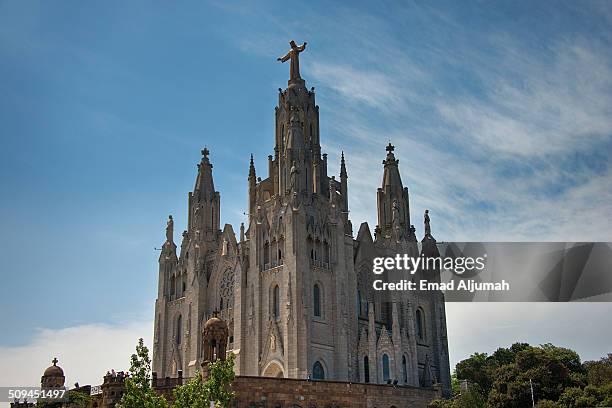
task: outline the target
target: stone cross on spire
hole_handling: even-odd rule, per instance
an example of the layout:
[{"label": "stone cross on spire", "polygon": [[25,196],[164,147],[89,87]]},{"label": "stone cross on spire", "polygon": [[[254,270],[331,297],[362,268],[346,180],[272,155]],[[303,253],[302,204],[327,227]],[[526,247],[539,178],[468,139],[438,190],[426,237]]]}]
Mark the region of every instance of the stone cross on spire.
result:
[{"label": "stone cross on spire", "polygon": [[52,362],[55,367],[59,361],[58,360],[55,356],[54,359],[53,358]]},{"label": "stone cross on spire", "polygon": [[299,53],[304,51],[307,43],[305,42],[300,46],[297,45],[294,40],[291,40],[289,44],[290,44],[291,48],[284,56],[277,58],[277,61],[284,62],[290,60],[290,81],[301,80],[299,69]]}]

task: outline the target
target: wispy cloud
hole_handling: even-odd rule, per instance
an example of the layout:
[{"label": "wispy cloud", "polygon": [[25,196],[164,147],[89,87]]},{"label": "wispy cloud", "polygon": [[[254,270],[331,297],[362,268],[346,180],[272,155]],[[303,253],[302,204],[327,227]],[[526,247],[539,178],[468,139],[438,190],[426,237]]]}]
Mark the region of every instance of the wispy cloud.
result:
[{"label": "wispy cloud", "polygon": [[[612,150],[612,54],[601,41],[580,36],[570,36],[548,40],[532,47],[505,33],[491,33],[485,47],[471,46],[449,50],[446,57],[439,44],[427,50],[430,65],[449,65],[443,69],[430,68],[406,57],[388,58],[392,47],[397,54],[402,47],[391,35],[376,31],[381,50],[371,50],[368,59],[391,61],[387,64],[369,66],[334,64],[328,59],[311,63],[309,76],[323,90],[328,134],[321,136],[331,151],[346,150],[349,168],[353,222],[374,221],[375,190],[380,182],[384,144],[389,140],[396,144],[405,185],[409,187],[412,195],[413,222],[418,229],[423,208],[433,209],[438,238],[449,240],[609,240],[612,227],[612,192],[610,158]],[[462,83],[449,83],[449,71],[465,72]],[[451,18],[444,15],[444,21],[450,24]]]}]

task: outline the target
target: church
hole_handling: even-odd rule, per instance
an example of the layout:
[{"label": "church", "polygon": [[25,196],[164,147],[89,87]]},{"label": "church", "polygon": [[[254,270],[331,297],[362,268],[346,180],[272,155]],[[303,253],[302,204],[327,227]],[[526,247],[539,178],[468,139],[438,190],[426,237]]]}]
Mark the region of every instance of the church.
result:
[{"label": "church", "polygon": [[[444,295],[435,291],[374,291],[373,258],[399,254],[436,256],[438,250],[429,225],[429,215],[425,215],[425,235],[420,242],[411,223],[408,188],[403,186],[394,147],[390,142],[382,152],[381,185],[371,196],[377,203],[377,224],[372,232],[367,223],[362,223],[355,234],[349,214],[349,170],[343,153],[338,176],[329,174],[327,154],[321,151],[319,112],[313,88],[309,90],[300,74],[299,56],[307,48],[292,41],[290,51],[278,61],[290,61],[290,77],[286,90],[279,89],[275,118],[274,146],[266,171],[256,170],[252,155],[248,172],[248,222],[239,226],[238,236],[230,224],[221,225],[221,193],[215,189],[213,173],[213,153],[203,149],[193,190],[188,193],[188,222],[179,246],[174,242],[174,221],[169,218],[159,261],[159,281],[154,320],[153,371],[159,379],[187,378],[198,374],[203,360],[203,325],[215,314],[226,323],[228,330],[227,350],[236,354],[235,371],[238,377],[262,377],[367,384],[391,384],[412,389],[439,387],[443,396],[451,396],[450,375]],[[397,279],[419,279],[407,273]]]}]

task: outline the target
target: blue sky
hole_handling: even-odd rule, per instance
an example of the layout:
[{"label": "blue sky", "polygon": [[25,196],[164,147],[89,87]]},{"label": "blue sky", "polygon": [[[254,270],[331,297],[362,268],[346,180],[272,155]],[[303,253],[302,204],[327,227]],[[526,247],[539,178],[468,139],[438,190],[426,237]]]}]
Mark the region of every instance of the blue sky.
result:
[{"label": "blue sky", "polygon": [[[612,5],[608,2],[396,2],[304,3],[270,2],[37,2],[0,1],[0,206],[4,218],[0,244],[4,251],[0,297],[0,353],[22,350],[55,334],[90,327],[128,336],[150,325],[157,284],[157,253],[153,248],[163,243],[166,216],[173,213],[179,232],[186,222],[186,193],[192,189],[201,148],[210,148],[216,186],[221,191],[222,221],[238,226],[244,219],[249,154],[254,153],[259,174],[265,175],[267,156],[272,152],[274,115],[278,87],[285,87],[289,68],[275,60],[287,50],[289,39],[309,42],[300,64],[308,86],[315,86],[321,111],[322,142],[329,155],[331,172],[338,173],[340,150],[345,150],[349,174],[351,217],[356,228],[362,220],[375,224],[375,192],[381,178],[385,144],[390,140],[396,145],[404,184],[410,188],[412,216],[420,235],[423,209],[430,208],[434,233],[439,240],[610,241],[612,228]],[[611,312],[608,305],[592,305],[595,314]],[[495,345],[472,344],[474,351]]]}]

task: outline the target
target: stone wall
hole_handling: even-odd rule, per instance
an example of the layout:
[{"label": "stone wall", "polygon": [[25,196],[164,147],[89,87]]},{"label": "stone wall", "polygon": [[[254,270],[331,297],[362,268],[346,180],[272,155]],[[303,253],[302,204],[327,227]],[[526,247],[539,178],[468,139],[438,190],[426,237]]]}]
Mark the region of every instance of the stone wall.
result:
[{"label": "stone wall", "polygon": [[430,401],[441,398],[441,391],[439,387],[426,388],[407,386],[399,386],[329,381],[310,381],[297,379],[237,376],[232,386],[237,395],[230,406],[237,408],[337,408],[379,408],[426,407]]}]

